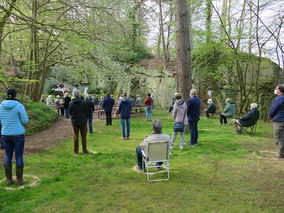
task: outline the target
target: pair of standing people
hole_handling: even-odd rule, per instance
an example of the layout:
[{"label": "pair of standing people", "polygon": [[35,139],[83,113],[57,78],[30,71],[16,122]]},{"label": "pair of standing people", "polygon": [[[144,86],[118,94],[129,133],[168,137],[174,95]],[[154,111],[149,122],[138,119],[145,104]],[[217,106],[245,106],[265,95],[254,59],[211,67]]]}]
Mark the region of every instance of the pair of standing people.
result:
[{"label": "pair of standing people", "polygon": [[176,93],[175,98],[176,100],[173,109],[172,117],[173,116],[175,122],[174,124],[173,135],[171,141],[171,148],[173,148],[177,133],[181,131],[180,145],[180,149],[183,149],[184,145],[184,139],[185,135],[184,130],[185,130],[184,126],[188,124],[190,131],[191,137],[191,141],[187,144],[191,146],[193,146],[197,145],[198,139],[198,122],[200,118],[200,108],[201,102],[199,98],[197,96],[197,92],[195,89],[191,89],[190,92],[190,99],[185,103],[182,99],[181,95]]}]

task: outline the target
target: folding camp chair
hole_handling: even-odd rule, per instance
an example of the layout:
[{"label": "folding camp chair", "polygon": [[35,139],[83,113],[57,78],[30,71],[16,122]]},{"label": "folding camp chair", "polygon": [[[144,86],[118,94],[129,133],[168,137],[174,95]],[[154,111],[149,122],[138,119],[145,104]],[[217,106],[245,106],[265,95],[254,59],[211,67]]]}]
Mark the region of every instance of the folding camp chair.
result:
[{"label": "folding camp chair", "polygon": [[[143,173],[145,173],[145,166],[147,170],[147,178],[149,182],[165,180],[169,180],[169,142],[151,142],[149,143],[148,144],[148,156],[146,156],[144,151],[142,150],[143,163],[142,167],[143,169]],[[161,173],[165,173],[166,172],[168,173],[167,178],[163,179],[150,179],[150,175]],[[158,169],[162,166],[156,164],[160,162],[163,162],[163,167],[165,167],[165,169],[161,170]],[[149,172],[149,168],[150,170],[152,168],[159,170],[154,172]]]},{"label": "folding camp chair", "polygon": [[240,130],[243,131],[250,135],[251,137],[255,136],[256,133],[257,121],[252,125],[247,127],[240,125],[237,121],[238,126],[242,129]]}]

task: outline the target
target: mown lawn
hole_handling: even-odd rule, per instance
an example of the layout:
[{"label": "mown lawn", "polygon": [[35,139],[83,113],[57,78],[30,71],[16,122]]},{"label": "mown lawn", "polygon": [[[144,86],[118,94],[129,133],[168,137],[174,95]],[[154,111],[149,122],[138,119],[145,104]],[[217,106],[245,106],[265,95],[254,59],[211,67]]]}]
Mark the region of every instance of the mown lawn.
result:
[{"label": "mown lawn", "polygon": [[[136,173],[132,169],[136,164],[136,158],[135,149],[146,135],[151,134],[151,123],[145,122],[145,117],[136,117],[131,120],[131,141],[120,141],[121,134],[120,121],[115,119],[112,127],[105,126],[103,121],[95,123],[95,134],[88,136],[88,150],[98,151],[98,154],[82,154],[74,155],[72,150],[73,144],[72,140],[65,141],[53,148],[25,158],[25,173],[40,177],[41,181],[38,187],[24,189],[16,191],[7,191],[0,188],[0,212],[7,212],[284,212],[284,162],[268,159],[258,158],[254,152],[266,150],[271,151],[276,151],[273,142],[272,125],[262,122],[258,122],[257,133],[253,138],[247,135],[236,135],[232,126],[218,126],[218,119],[200,120],[199,125],[199,145],[195,147],[185,146],[184,150],[178,149],[179,141],[178,137],[170,159],[170,180],[153,183],[148,183],[145,175]],[[163,132],[171,135],[173,123],[171,116],[165,110],[155,109],[153,119],[160,119],[163,123]],[[4,178],[4,172],[2,166],[0,178]],[[187,143],[191,135],[187,134],[186,139]]]}]

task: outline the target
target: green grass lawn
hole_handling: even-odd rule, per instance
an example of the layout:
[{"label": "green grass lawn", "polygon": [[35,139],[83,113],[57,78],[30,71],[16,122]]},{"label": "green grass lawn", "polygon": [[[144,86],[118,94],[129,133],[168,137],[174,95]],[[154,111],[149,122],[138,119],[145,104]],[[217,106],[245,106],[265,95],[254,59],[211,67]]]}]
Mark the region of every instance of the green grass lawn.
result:
[{"label": "green grass lawn", "polygon": [[[195,147],[185,146],[184,150],[179,150],[179,135],[177,139],[170,160],[170,180],[152,183],[147,182],[146,175],[136,173],[132,169],[136,164],[136,155],[135,150],[145,136],[151,134],[151,123],[145,121],[145,117],[136,117],[131,119],[131,140],[125,141],[120,140],[121,134],[120,120],[113,120],[113,127],[105,126],[103,121],[95,123],[94,127],[95,133],[88,136],[88,150],[98,151],[98,154],[73,154],[73,141],[69,140],[61,143],[55,147],[25,158],[25,174],[35,175],[41,179],[40,184],[36,187],[31,187],[16,191],[7,191],[0,188],[0,212],[7,212],[284,212],[284,162],[275,160],[258,158],[254,153],[259,151],[266,150],[277,151],[273,144],[272,125],[259,121],[256,136],[240,135],[235,134],[232,126],[218,126],[218,118],[206,120],[202,118],[199,124],[199,145]],[[163,132],[171,135],[173,124],[173,120],[166,110],[156,109],[153,114],[153,119],[160,119],[163,123]],[[4,172],[2,166],[0,178],[4,178]],[[189,142],[190,135],[186,134],[186,142]],[[0,186],[4,186],[3,182]]]}]

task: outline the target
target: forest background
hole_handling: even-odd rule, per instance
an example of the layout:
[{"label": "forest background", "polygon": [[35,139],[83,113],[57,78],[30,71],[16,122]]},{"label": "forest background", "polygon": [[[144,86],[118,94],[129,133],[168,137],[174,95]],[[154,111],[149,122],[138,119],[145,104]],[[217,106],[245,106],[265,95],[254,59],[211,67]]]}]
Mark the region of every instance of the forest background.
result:
[{"label": "forest background", "polygon": [[[282,0],[164,0],[27,0],[0,0],[0,89],[3,94],[8,87],[16,87],[22,100],[38,101],[43,93],[47,93],[50,88],[62,83],[72,88],[73,83],[78,83],[83,87],[88,81],[90,94],[113,93],[116,97],[123,92],[144,95],[152,90],[155,95],[155,104],[165,106],[169,104],[174,93],[178,90],[186,100],[190,88],[195,87],[205,105],[209,89],[212,93],[211,97],[223,108],[225,97],[231,97],[237,104],[237,110],[239,114],[246,112],[250,103],[255,102],[259,104],[263,120],[267,118],[267,112],[274,97],[273,91],[277,83],[283,83],[283,72],[284,52],[283,39],[284,5]],[[181,49],[187,53],[182,54]]]}]

